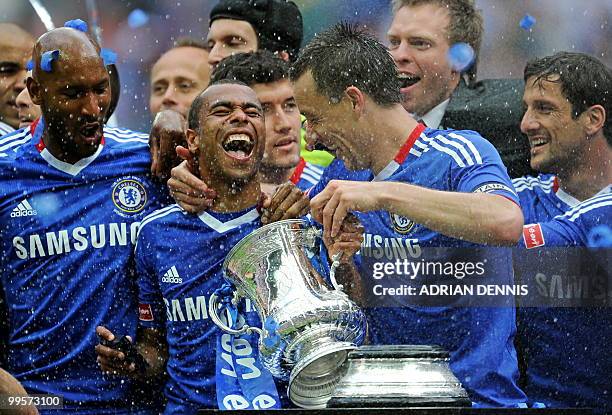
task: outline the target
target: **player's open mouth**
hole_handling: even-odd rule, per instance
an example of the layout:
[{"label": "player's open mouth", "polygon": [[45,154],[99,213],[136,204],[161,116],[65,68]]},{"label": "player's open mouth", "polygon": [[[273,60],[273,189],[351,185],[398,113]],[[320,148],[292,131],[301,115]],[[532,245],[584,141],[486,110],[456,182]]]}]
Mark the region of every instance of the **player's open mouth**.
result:
[{"label": "player's open mouth", "polygon": [[401,83],[401,88],[407,88],[415,84],[421,80],[421,78],[415,75],[411,74],[404,73],[400,73],[399,72],[398,77]]},{"label": "player's open mouth", "polygon": [[533,149],[540,147],[549,143],[548,139],[541,137],[537,137],[539,138],[534,138],[530,139],[530,147]]},{"label": "player's open mouth", "polygon": [[252,154],[255,144],[254,139],[250,137],[246,134],[231,134],[224,139],[222,143],[222,147],[225,152],[231,157],[238,160],[245,160],[249,159]]},{"label": "player's open mouth", "polygon": [[88,139],[95,139],[99,130],[100,125],[97,121],[93,123],[88,123],[84,125],[79,129],[79,133],[84,137]]}]

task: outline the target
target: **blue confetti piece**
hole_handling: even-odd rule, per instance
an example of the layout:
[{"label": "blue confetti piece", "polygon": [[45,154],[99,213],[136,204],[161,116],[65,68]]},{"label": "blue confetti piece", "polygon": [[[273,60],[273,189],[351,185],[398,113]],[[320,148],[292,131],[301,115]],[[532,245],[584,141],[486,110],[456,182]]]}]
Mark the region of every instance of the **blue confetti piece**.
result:
[{"label": "blue confetti piece", "polygon": [[463,72],[470,68],[473,63],[475,59],[475,53],[472,47],[466,43],[460,42],[453,45],[449,48],[448,54],[448,58],[451,66],[454,70],[459,72]]},{"label": "blue confetti piece", "polygon": [[528,14],[526,14],[521,20],[519,24],[522,29],[528,30],[532,28],[536,22],[536,18]]},{"label": "blue confetti piece", "polygon": [[86,33],[88,32],[88,24],[84,21],[80,19],[75,19],[67,21],[64,23],[64,27],[72,28]]},{"label": "blue confetti piece", "polygon": [[34,64],[33,60],[28,60],[26,64],[26,71],[30,71],[33,70],[34,66]]},{"label": "blue confetti piece", "polygon": [[110,49],[106,48],[102,48],[100,54],[100,55],[103,60],[105,66],[112,65],[110,64],[115,64],[117,59],[117,53]]},{"label": "blue confetti piece", "polygon": [[140,9],[135,9],[128,15],[128,26],[133,29],[143,26],[147,24],[149,20],[149,15],[144,11]]},{"label": "blue confetti piece", "polygon": [[591,230],[588,236],[588,246],[592,248],[612,248],[612,231],[609,226],[603,225],[599,225]]},{"label": "blue confetti piece", "polygon": [[58,50],[51,50],[53,51],[48,51],[43,53],[41,57],[41,59],[40,66],[43,71],[48,72],[52,72],[52,63],[53,61],[58,59],[60,51]]}]

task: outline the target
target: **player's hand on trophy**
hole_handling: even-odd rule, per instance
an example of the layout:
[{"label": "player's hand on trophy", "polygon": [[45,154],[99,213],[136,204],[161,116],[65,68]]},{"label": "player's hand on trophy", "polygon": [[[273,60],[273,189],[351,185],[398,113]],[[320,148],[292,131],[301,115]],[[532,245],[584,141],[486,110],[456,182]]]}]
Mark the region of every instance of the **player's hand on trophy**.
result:
[{"label": "player's hand on trophy", "polygon": [[168,186],[170,194],[176,202],[187,212],[197,214],[211,207],[216,196],[216,192],[200,179],[194,175],[195,168],[195,161],[192,154],[184,146],[176,146],[176,153],[183,161],[171,170],[171,177],[168,181]]},{"label": "player's hand on trophy", "polygon": [[337,235],[334,237],[323,235],[323,241],[328,252],[329,259],[335,257],[337,253],[342,253],[339,260],[341,264],[352,262],[352,257],[360,250],[364,234],[364,228],[355,215],[349,213],[344,220]]},{"label": "player's hand on trophy", "polygon": [[[126,347],[125,343],[120,345],[114,333],[107,328],[102,326],[97,326],[96,331],[100,341],[95,347],[95,351],[97,355],[97,361],[101,369],[104,374],[115,375],[131,376],[136,374],[136,363],[129,360],[125,351]],[[126,335],[121,343],[128,341],[133,347],[132,339]]]},{"label": "player's hand on trophy", "polygon": [[380,183],[372,182],[361,182],[337,180],[332,180],[327,185],[324,190],[312,199],[310,204],[312,216],[315,220],[323,225],[324,233],[328,237],[336,237],[340,230],[343,222],[348,213],[352,211],[357,211],[366,212],[380,209],[380,192],[381,188]]},{"label": "player's hand on trophy", "polygon": [[264,199],[262,205],[261,223],[266,224],[281,220],[297,218],[308,215],[310,202],[308,196],[291,182],[287,182],[279,186],[272,197],[264,194]]},{"label": "player's hand on trophy", "polygon": [[186,141],[185,134],[186,122],[183,116],[178,112],[171,110],[166,110],[158,112],[153,122],[149,137],[149,144],[151,156],[151,171],[152,175],[160,180],[166,180],[169,178],[171,169],[179,164],[181,160],[177,154],[176,147],[185,145]]}]

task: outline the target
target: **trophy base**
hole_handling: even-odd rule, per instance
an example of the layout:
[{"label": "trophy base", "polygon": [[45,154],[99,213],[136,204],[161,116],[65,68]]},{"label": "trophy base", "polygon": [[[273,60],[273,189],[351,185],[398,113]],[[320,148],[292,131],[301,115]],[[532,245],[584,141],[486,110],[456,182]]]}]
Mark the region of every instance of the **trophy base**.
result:
[{"label": "trophy base", "polygon": [[308,409],[324,409],[336,386],[345,374],[347,369],[345,363],[350,352],[357,347],[351,342],[339,342],[327,337],[323,337],[311,342],[304,341],[298,362],[291,372],[288,390],[288,395],[292,402],[298,406]]},{"label": "trophy base", "polygon": [[438,407],[470,407],[471,403],[466,392],[451,371],[448,363],[449,354],[438,346],[411,345],[378,346],[363,346],[349,353],[344,375],[337,385],[330,399],[327,403],[327,408]]}]

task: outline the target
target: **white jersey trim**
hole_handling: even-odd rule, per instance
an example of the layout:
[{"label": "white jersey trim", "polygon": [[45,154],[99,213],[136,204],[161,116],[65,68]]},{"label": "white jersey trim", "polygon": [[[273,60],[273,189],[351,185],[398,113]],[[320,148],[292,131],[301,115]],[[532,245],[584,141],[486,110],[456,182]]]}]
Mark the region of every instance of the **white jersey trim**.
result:
[{"label": "white jersey trim", "polygon": [[16,130],[11,126],[1,121],[0,122],[0,136],[8,134],[14,131]]},{"label": "white jersey trim", "polygon": [[612,194],[606,194],[608,193],[602,195],[591,198],[581,203],[568,211],[564,214],[559,216],[564,217],[573,222],[581,215],[590,211],[597,208],[612,205]]},{"label": "white jersey trim", "polygon": [[19,133],[11,134],[0,139],[0,156],[6,156],[6,152],[13,150],[16,150],[16,148],[28,142],[31,138],[30,129],[29,125],[26,129]]},{"label": "white jersey trim", "polygon": [[202,222],[203,222],[212,229],[220,233],[224,233],[228,231],[238,227],[244,224],[249,223],[253,221],[259,217],[259,213],[257,209],[253,209],[238,217],[226,222],[222,222],[217,219],[205,211],[199,214],[198,216]]},{"label": "white jersey trim", "polygon": [[41,157],[50,165],[55,168],[65,173],[75,176],[94,161],[102,151],[104,146],[103,144],[100,144],[97,149],[95,153],[91,156],[78,161],[74,164],[70,164],[60,160],[56,158],[45,148],[40,152]]},{"label": "white jersey trim", "polygon": [[512,183],[514,186],[516,191],[519,192],[525,190],[534,190],[535,187],[539,187],[547,193],[550,193],[554,186],[555,176],[551,176],[549,179],[542,180],[538,177],[523,176],[525,177],[521,177],[512,179]]},{"label": "white jersey trim", "polygon": [[392,175],[399,169],[400,165],[399,163],[398,163],[394,160],[393,160],[370,181],[376,182],[379,181],[383,181],[387,179]]},{"label": "white jersey trim", "polygon": [[136,246],[137,246],[140,234],[145,225],[153,221],[177,211],[182,211],[180,212],[186,213],[177,204],[173,204],[164,208],[154,211],[145,217],[144,217],[139,226],[138,231],[136,237]]}]

